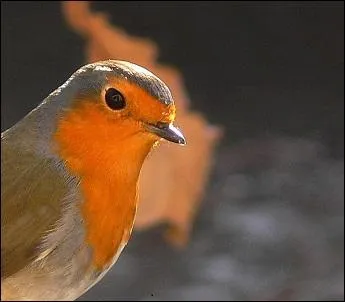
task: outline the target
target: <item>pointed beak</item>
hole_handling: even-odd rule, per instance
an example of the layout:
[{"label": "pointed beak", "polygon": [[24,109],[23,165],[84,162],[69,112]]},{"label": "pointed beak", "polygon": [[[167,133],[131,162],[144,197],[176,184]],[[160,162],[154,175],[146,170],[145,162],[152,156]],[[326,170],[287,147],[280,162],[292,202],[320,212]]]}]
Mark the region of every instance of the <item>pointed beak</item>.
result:
[{"label": "pointed beak", "polygon": [[181,131],[171,123],[162,123],[160,122],[156,124],[145,124],[146,129],[152,133],[157,135],[158,136],[171,142],[176,143],[181,145],[185,145],[186,141]]}]

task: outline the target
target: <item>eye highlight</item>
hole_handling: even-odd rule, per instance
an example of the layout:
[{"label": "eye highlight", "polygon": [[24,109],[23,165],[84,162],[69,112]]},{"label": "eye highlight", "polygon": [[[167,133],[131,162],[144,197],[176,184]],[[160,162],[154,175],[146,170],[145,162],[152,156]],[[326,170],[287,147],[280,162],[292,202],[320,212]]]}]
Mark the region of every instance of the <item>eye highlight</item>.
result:
[{"label": "eye highlight", "polygon": [[119,110],[123,109],[126,105],[126,102],[124,97],[119,91],[114,88],[108,88],[105,93],[105,101],[108,107],[113,110]]}]

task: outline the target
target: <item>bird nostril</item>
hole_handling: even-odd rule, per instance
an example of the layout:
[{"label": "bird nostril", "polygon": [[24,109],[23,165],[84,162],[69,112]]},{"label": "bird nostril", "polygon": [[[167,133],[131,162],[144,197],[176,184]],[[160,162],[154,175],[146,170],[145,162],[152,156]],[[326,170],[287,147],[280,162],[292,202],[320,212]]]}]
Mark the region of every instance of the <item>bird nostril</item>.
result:
[{"label": "bird nostril", "polygon": [[155,126],[160,129],[163,129],[169,127],[169,123],[159,122],[155,125]]}]

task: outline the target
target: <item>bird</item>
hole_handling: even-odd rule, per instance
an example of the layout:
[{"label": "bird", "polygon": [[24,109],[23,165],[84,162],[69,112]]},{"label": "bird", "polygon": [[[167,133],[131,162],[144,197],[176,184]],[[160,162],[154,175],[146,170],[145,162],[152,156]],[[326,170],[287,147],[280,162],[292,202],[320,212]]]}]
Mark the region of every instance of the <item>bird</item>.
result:
[{"label": "bird", "polygon": [[[68,80],[46,97],[39,105],[13,126],[1,133],[1,300],[76,300],[100,280],[115,263],[129,240],[135,219],[138,200],[138,183],[142,166],[148,155],[163,140],[185,146],[186,140],[181,130],[175,125],[176,109],[173,97],[167,85],[155,75],[145,68],[130,62],[118,60],[105,60],[82,66],[70,76]],[[158,189],[160,179],[153,179]]]}]

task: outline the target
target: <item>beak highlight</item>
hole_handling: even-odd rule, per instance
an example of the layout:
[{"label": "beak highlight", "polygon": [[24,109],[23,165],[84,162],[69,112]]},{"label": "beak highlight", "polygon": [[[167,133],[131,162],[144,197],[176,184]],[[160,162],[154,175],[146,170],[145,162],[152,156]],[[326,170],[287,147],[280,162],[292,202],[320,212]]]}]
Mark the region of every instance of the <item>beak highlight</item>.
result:
[{"label": "beak highlight", "polygon": [[162,123],[160,122],[155,125],[153,124],[147,124],[145,125],[146,129],[152,133],[156,134],[158,136],[171,142],[176,143],[181,145],[185,145],[186,141],[181,131],[171,123]]}]

